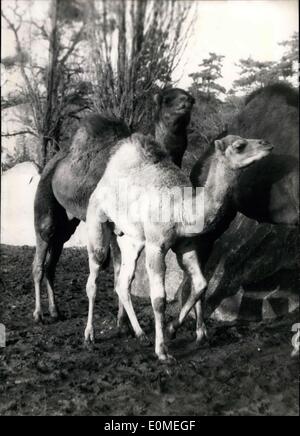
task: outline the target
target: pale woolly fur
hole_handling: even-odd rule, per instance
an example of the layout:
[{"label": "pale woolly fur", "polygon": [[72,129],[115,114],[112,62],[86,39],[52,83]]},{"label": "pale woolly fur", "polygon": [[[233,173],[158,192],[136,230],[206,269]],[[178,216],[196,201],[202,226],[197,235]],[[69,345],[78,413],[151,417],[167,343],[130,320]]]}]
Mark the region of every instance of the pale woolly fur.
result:
[{"label": "pale woolly fur", "polygon": [[[222,209],[225,199],[237,176],[235,173],[241,163],[248,164],[260,159],[270,152],[264,149],[260,150],[255,146],[260,143],[255,140],[245,140],[240,137],[231,135],[225,138],[221,144],[211,164],[211,170],[204,188],[190,193],[190,198],[187,202],[185,196],[187,188],[193,189],[189,180],[179,168],[173,164],[169,157],[163,153],[160,147],[152,137],[139,134],[134,134],[120,142],[113,149],[109,163],[103,177],[95,191],[95,196],[108,218],[119,225],[120,216],[126,234],[126,225],[143,224],[143,234],[150,226],[152,231],[159,228],[162,233],[173,226],[177,236],[193,236],[213,227],[222,214]],[[128,208],[121,209],[116,207],[112,212],[112,197],[124,199],[126,192],[132,192],[136,190],[129,202],[132,207],[140,211],[139,219],[133,220],[128,213]],[[234,153],[231,147],[238,143],[244,143],[248,145],[250,151],[243,153]],[[166,211],[169,212],[169,219],[161,219],[166,217]],[[167,201],[172,205],[168,209]],[[195,209],[196,203],[198,207],[196,214]],[[155,207],[159,209],[151,213]]]},{"label": "pale woolly fur", "polygon": [[[206,188],[207,206],[203,208],[203,192],[198,193],[202,206],[202,212],[194,221],[192,205],[184,200],[180,191],[192,186],[181,170],[177,167],[161,152],[160,147],[153,138],[135,134],[128,139],[119,142],[110,158],[103,177],[91,197],[87,212],[88,247],[90,271],[87,287],[87,292],[89,299],[89,314],[85,334],[85,340],[94,340],[93,321],[94,302],[96,291],[96,282],[99,272],[99,267],[106,260],[110,242],[114,239],[112,232],[114,229],[120,253],[120,271],[116,286],[116,291],[137,337],[143,337],[144,333],[141,328],[133,308],[130,296],[130,288],[136,269],[136,263],[142,250],[146,249],[146,264],[150,285],[150,293],[155,316],[156,337],[155,342],[155,353],[161,361],[170,359],[164,339],[165,277],[165,256],[171,247],[176,253],[179,265],[191,275],[193,290],[181,310],[178,319],[169,325],[168,330],[171,335],[175,333],[193,307],[197,304],[197,337],[200,341],[207,333],[201,314],[200,296],[205,291],[207,283],[202,273],[192,236],[198,235],[215,224],[222,214],[223,205],[234,180],[234,174],[231,156],[225,153],[226,144],[216,141],[216,159],[209,173]],[[112,196],[117,194],[120,184],[125,188],[141,188],[141,192],[136,192],[126,204],[141,210],[145,207],[144,218],[139,221],[132,220],[125,207],[119,211],[114,206]],[[149,213],[156,200],[161,201],[165,193],[169,196],[175,187],[179,195],[179,199],[174,199],[173,213],[166,222],[149,220]],[[229,137],[230,147],[234,144],[234,150],[241,158],[236,160],[233,167],[242,166],[243,159],[254,158],[257,152],[266,145],[259,141],[236,140]],[[143,204],[142,193],[149,202],[147,207]],[[165,210],[166,205],[162,201],[160,211]],[[121,192],[119,197],[122,201],[125,195]],[[111,227],[108,221],[112,221],[116,227]],[[191,199],[196,199],[192,192]]]},{"label": "pale woolly fur", "polygon": [[[189,194],[193,194],[193,189],[189,180],[177,166],[173,164],[169,157],[162,152],[160,147],[152,137],[138,134],[134,134],[129,138],[122,140],[115,146],[107,169],[94,194],[109,218],[113,221],[112,213],[116,219],[117,210],[112,211],[112,197],[119,198],[126,189],[132,193],[131,206],[140,208],[141,220],[145,225],[149,220],[152,224],[159,223],[154,219],[158,217],[166,217],[167,200],[170,200],[170,220],[159,222],[160,225],[175,223],[185,226],[196,225],[195,217],[189,201],[184,201],[184,196],[189,188]],[[203,192],[199,193],[199,203],[203,205]],[[125,211],[120,210],[119,218],[123,221]],[[159,204],[159,215],[153,210]],[[200,215],[203,220],[203,207],[201,207]],[[133,190],[137,191],[136,196]],[[190,195],[195,200],[194,196]]]}]

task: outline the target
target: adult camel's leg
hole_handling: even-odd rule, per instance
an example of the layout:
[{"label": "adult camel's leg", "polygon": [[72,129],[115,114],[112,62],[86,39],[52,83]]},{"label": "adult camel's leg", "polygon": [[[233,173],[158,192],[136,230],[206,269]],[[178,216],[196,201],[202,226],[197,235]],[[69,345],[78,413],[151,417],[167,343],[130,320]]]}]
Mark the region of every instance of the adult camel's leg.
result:
[{"label": "adult camel's leg", "polygon": [[[111,240],[111,244],[110,245],[113,263],[114,273],[114,287],[116,290],[116,287],[121,267],[122,260],[121,257],[121,252],[116,237],[113,233]],[[118,310],[117,325],[120,331],[124,330],[127,331],[130,329],[130,323],[125,309],[119,297],[118,302],[119,306]]]},{"label": "adult camel's leg", "polygon": [[[180,312],[178,319],[174,321],[168,326],[168,332],[173,336],[176,331],[182,324],[189,312],[194,307],[197,302],[200,303],[200,311],[201,309],[201,305],[200,300],[201,296],[205,291],[207,287],[207,283],[202,273],[200,266],[198,257],[196,252],[193,248],[191,251],[184,250],[183,252],[177,252],[177,256],[178,262],[180,266],[183,270],[191,279],[192,284],[191,288],[191,292],[187,300],[183,306]],[[200,336],[200,329],[204,330],[205,326],[202,319],[198,325]],[[202,315],[202,312],[198,313],[200,315]]]},{"label": "adult camel's leg", "polygon": [[[69,220],[66,211],[57,200],[54,194],[52,184],[53,176],[57,165],[63,157],[58,153],[47,165],[42,175],[37,188],[34,203],[34,223],[36,235],[36,252],[33,264],[33,275],[35,287],[36,301],[36,306],[33,318],[37,321],[42,318],[42,313],[40,299],[40,289],[44,271],[46,275],[49,303],[49,307],[51,316],[56,316],[57,312],[55,307],[53,287],[55,268],[59,258],[62,249],[63,243],[67,241],[74,232],[80,221],[76,218]],[[45,265],[46,255],[50,250],[50,257],[45,271]]]},{"label": "adult camel's leg", "polygon": [[[226,215],[214,231],[195,237],[193,241],[201,267],[201,270],[204,271],[213,249],[215,241],[219,239],[228,228],[235,217],[237,213],[235,206],[232,204],[231,210],[229,207]],[[199,299],[194,308],[196,320],[196,342],[200,343],[207,337],[207,333],[203,319],[203,310],[202,303]],[[191,292],[192,284],[189,276],[185,274],[179,289],[179,295],[181,295],[181,307],[183,307],[187,300]],[[209,317],[212,312],[210,309],[205,315]],[[207,304],[205,300],[204,306],[205,308]],[[209,285],[208,290],[209,292]]]},{"label": "adult camel's leg", "polygon": [[[210,256],[211,255],[215,240],[217,237],[216,233],[209,235],[202,235],[197,238],[197,256],[201,266],[201,271],[204,271],[205,267]],[[207,330],[204,321],[203,306],[204,300],[203,296],[195,303],[194,310],[196,322],[196,343],[201,344],[207,337]]]},{"label": "adult camel's leg", "polygon": [[[207,336],[207,330],[205,326],[203,312],[203,302],[201,298],[196,303],[193,309],[195,317],[196,323],[196,343],[201,344]],[[190,295],[191,291],[192,284],[189,276],[185,273],[179,292],[182,298],[180,302],[180,307],[183,307],[187,300],[189,295]]]},{"label": "adult camel's leg", "polygon": [[[70,239],[70,238],[75,231],[80,221],[76,219],[69,220],[65,210],[60,205],[56,205],[56,207],[52,209],[52,214],[45,221],[51,230],[51,235],[49,238],[46,232],[44,232],[44,238],[46,238],[49,255],[46,263],[43,267],[43,274],[45,271],[45,276],[48,295],[49,310],[51,318],[58,318],[58,313],[57,308],[55,303],[54,286],[55,271],[65,242]],[[40,220],[40,224],[42,224],[43,220]]]},{"label": "adult camel's leg", "polygon": [[34,282],[35,290],[35,310],[33,315],[35,322],[43,321],[43,314],[41,306],[41,285],[44,274],[44,270],[45,262],[49,247],[49,242],[44,241],[38,233],[36,235],[36,250],[33,263],[32,270]]},{"label": "adult camel's leg", "polygon": [[118,237],[117,241],[121,251],[121,257],[122,259],[120,271],[116,287],[116,291],[126,311],[135,334],[141,341],[145,341],[145,335],[140,326],[133,308],[130,294],[130,290],[134,275],[137,261],[141,252],[144,247],[144,243],[140,241],[137,241],[124,235],[125,236]]},{"label": "adult camel's leg", "polygon": [[159,359],[160,360],[165,361],[171,358],[166,347],[164,338],[165,316],[166,301],[165,282],[165,270],[166,272],[165,257],[166,253],[164,252],[158,247],[148,244],[150,245],[146,245],[146,265],[149,278],[151,299],[155,320],[155,352]]},{"label": "adult camel's leg", "polygon": [[196,322],[196,343],[198,344],[202,343],[204,339],[208,336],[206,327],[204,321],[203,312],[203,308],[201,300],[201,296],[200,298],[196,303],[194,308],[195,312]]},{"label": "adult camel's leg", "polygon": [[48,294],[49,310],[50,315],[53,319],[58,317],[58,313],[55,301],[54,288],[54,284],[55,272],[58,261],[62,251],[64,242],[61,237],[57,236],[58,237],[54,237],[50,247],[49,256],[46,266],[45,274],[47,290]]}]

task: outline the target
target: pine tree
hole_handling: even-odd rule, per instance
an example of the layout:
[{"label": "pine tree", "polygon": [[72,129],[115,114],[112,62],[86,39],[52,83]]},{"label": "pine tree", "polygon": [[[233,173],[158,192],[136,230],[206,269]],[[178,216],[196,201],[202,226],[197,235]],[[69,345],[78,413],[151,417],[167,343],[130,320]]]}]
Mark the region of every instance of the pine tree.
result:
[{"label": "pine tree", "polygon": [[226,89],[217,82],[222,78],[222,63],[224,56],[215,54],[217,53],[210,52],[208,58],[203,59],[199,66],[200,70],[196,73],[190,74],[191,79],[192,77],[193,82],[191,86],[191,91],[195,94],[199,93],[204,95],[209,98],[213,99],[217,99],[221,94],[225,94]]}]

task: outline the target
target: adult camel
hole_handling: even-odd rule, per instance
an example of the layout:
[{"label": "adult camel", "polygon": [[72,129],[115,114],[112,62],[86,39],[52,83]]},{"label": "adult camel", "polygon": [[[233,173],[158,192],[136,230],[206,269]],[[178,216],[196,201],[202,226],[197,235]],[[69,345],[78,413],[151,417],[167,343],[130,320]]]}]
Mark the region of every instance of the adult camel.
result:
[{"label": "adult camel", "polygon": [[[35,321],[40,321],[43,317],[40,294],[42,280],[45,273],[49,304],[49,310],[51,317],[56,318],[58,314],[55,302],[54,291],[54,281],[55,269],[65,242],[70,238],[81,220],[85,221],[87,207],[90,196],[104,173],[112,148],[118,140],[128,137],[132,133],[123,121],[109,119],[99,115],[93,115],[86,118],[74,136],[69,152],[65,153],[60,152],[47,164],[42,174],[36,193],[34,205],[34,221],[36,236],[36,251],[33,264],[33,273],[36,303],[34,314]],[[155,116],[155,135],[156,139],[163,149],[169,154],[176,165],[180,166],[187,144],[187,129],[194,100],[187,92],[178,88],[170,88],[162,91],[155,96],[156,111]],[[118,256],[117,246],[113,248],[112,253]],[[122,315],[123,309],[120,304],[120,312]]]},{"label": "adult camel", "polygon": [[[207,233],[197,237],[195,242],[202,269],[206,266],[211,257],[215,243],[227,230],[239,212],[260,223],[268,223],[278,225],[276,236],[286,244],[285,232],[290,229],[282,229],[280,225],[289,226],[295,226],[298,222],[299,198],[298,125],[298,92],[286,84],[278,83],[261,89],[249,95],[244,108],[230,126],[225,134],[235,134],[245,137],[262,137],[274,145],[274,152],[254,166],[242,170],[237,183],[233,186],[214,228]],[[219,273],[210,280],[206,293],[207,317],[217,308],[224,298],[235,293],[239,285],[238,281],[243,267],[243,259],[239,256],[231,260],[232,254],[227,251],[237,238],[248,236],[247,253],[255,251],[255,244],[263,241],[266,229],[254,230],[251,221],[244,223],[241,215],[238,219],[237,233],[231,235],[230,243],[226,253],[217,253],[220,258],[230,262],[232,274],[228,276],[225,271],[220,280]],[[167,260],[167,278],[166,283],[167,295],[171,300],[177,295],[182,296],[183,305],[190,294],[190,281],[186,275],[181,281],[175,256],[170,256]],[[205,152],[197,162],[191,172],[191,181],[194,186],[204,186],[215,150],[212,144]],[[145,269],[142,260],[138,262],[138,267],[132,287],[132,292],[136,295],[141,295],[141,290],[145,290],[143,295],[149,294],[149,286]],[[197,341],[201,342],[206,333],[205,328],[200,328],[203,322],[199,304],[196,308],[198,313],[197,330]],[[266,274],[271,274],[276,260],[267,263]],[[266,264],[260,256],[258,262]],[[269,256],[272,248],[267,245]],[[231,284],[233,275],[236,283]],[[246,269],[250,267],[248,261]]]}]

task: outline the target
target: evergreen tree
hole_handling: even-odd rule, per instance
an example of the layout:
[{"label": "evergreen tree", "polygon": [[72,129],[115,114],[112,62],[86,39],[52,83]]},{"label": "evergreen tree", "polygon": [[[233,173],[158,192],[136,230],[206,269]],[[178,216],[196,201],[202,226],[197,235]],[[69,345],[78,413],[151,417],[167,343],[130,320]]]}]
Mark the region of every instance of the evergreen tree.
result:
[{"label": "evergreen tree", "polygon": [[194,95],[198,93],[203,94],[209,98],[216,99],[221,95],[219,94],[225,94],[226,89],[217,82],[222,78],[222,63],[224,56],[215,54],[217,53],[210,52],[208,58],[203,59],[199,66],[200,70],[196,73],[190,74],[191,79],[192,77],[193,82],[191,86],[191,90]]}]

